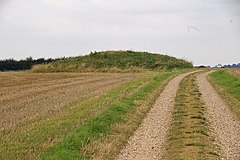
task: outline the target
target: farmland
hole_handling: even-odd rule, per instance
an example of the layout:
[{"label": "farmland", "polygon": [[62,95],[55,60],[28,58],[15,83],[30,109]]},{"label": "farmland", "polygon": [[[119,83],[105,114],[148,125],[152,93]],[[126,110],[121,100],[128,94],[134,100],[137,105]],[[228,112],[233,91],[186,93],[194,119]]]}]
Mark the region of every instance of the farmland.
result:
[{"label": "farmland", "polygon": [[[24,72],[1,72],[1,99],[0,103],[1,115],[1,130],[0,159],[40,159],[45,151],[47,156],[54,155],[58,152],[47,151],[64,140],[66,136],[84,124],[88,124],[94,117],[97,117],[110,109],[115,105],[121,105],[125,101],[126,105],[133,104],[139,107],[138,101],[143,100],[151,104],[159,93],[152,91],[158,88],[161,89],[170,77],[179,72],[161,72],[163,73],[151,72],[126,74],[90,73],[67,73],[36,74]],[[137,110],[132,112],[132,116],[136,115],[137,122],[131,122],[136,128],[141,120],[147,112],[151,105],[148,105],[142,108],[142,114],[136,114]],[[122,133],[122,137],[127,137],[131,135],[134,127],[130,127],[125,133]],[[126,140],[119,139],[117,142],[120,146],[124,144]],[[124,121],[130,121],[129,114]],[[114,113],[117,115],[122,114],[124,118],[125,113]],[[120,118],[115,121],[120,124]],[[132,96],[132,100],[126,98]],[[154,97],[149,99],[150,94]],[[111,126],[106,126],[106,130]],[[115,155],[119,152],[115,150]],[[89,150],[88,147],[83,150]]]},{"label": "farmland", "polygon": [[85,99],[105,92],[117,86],[122,83],[138,77],[141,75],[112,75],[90,74],[52,74],[54,75],[46,74],[10,73],[1,73],[1,81],[0,85],[1,89],[0,93],[1,97],[0,102],[1,106],[0,110],[2,114],[1,115],[0,127],[4,129],[13,127],[19,123],[25,122],[27,120],[33,119],[40,116],[47,116],[53,113],[58,111],[63,106],[71,102],[81,99]]},{"label": "farmland", "polygon": [[[127,160],[138,159],[142,160],[149,159],[173,159],[177,158],[186,159],[240,159],[240,149],[238,144],[240,140],[239,103],[239,70],[235,69],[202,70],[177,68],[183,62],[186,68],[190,63],[185,61],[167,57],[172,63],[169,65],[161,63],[156,55],[151,55],[143,52],[141,56],[154,57],[151,61],[146,61],[142,64],[136,59],[126,58],[138,53],[129,52],[108,52],[94,53],[89,56],[67,59],[36,67],[32,71],[18,72],[0,72],[0,160],[17,160],[27,159],[61,160],[90,159],[99,160],[112,159]],[[122,55],[122,66],[112,59]],[[89,62],[89,59],[97,62],[98,63]],[[83,67],[85,62],[90,64]]]},{"label": "farmland", "polygon": [[94,0],[25,0],[21,1],[13,0],[0,0],[0,124],[0,160],[240,160],[240,45],[239,8],[240,0],[173,1],[163,1],[154,0],[150,1]]},{"label": "farmland", "polygon": [[[74,116],[80,116],[78,115],[73,115],[78,109],[87,103],[92,102],[105,94],[114,88],[119,87],[121,84],[143,77],[142,74],[82,74],[66,74],[62,73],[58,74],[36,74],[20,72],[4,72],[0,74],[0,96],[0,109],[1,115],[0,119],[1,137],[1,156],[5,155],[11,159],[11,153],[6,152],[6,150],[15,149],[14,147],[18,147],[13,152],[23,152],[27,152],[32,155],[29,151],[32,146],[31,142],[35,143],[37,142],[45,147],[54,141],[49,137],[44,137],[44,133],[47,136],[51,133],[59,132],[58,137],[68,130],[74,127],[73,123],[77,121]],[[83,107],[81,111],[85,113],[85,119],[87,119],[105,109],[106,108],[102,108],[101,103],[105,103],[109,105],[104,105],[104,107],[108,106],[115,101],[117,101],[132,91],[123,86],[123,88],[118,88],[116,93],[111,95],[111,102],[106,102],[106,100],[99,102],[99,106],[95,106]],[[52,132],[52,128],[55,122],[63,120],[64,126],[58,126]],[[65,126],[69,127],[55,130],[57,128]],[[37,139],[32,140],[33,137],[28,137],[30,135]],[[80,121],[84,121],[83,117]],[[22,155],[22,153],[14,153]],[[96,107],[95,109],[90,107]]]}]

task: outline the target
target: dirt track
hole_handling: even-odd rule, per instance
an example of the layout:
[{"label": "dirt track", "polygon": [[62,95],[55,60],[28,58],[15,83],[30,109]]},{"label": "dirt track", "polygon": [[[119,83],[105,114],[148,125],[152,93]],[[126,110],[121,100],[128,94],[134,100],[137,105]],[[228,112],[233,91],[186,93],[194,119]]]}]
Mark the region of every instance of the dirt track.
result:
[{"label": "dirt track", "polygon": [[0,76],[0,128],[1,130],[9,128],[27,120],[30,120],[36,117],[49,114],[50,115],[54,112],[61,109],[65,105],[76,100],[86,98],[98,94],[103,93],[117,86],[126,81],[139,77],[139,75],[121,74],[70,74],[72,73],[66,74],[62,73],[56,74],[37,74],[18,72],[1,72]]},{"label": "dirt track", "polygon": [[121,152],[118,158],[120,160],[129,160],[127,159],[136,160],[146,160],[159,159],[161,156],[163,150],[167,132],[170,126],[171,122],[171,114],[174,104],[175,97],[181,80],[188,75],[192,73],[186,73],[178,76],[171,80],[165,88],[148,114],[139,128],[134,134],[134,136],[130,138],[126,147]]},{"label": "dirt track", "polygon": [[206,77],[210,72],[209,72],[198,75],[197,79],[200,91],[202,94],[202,98],[204,102],[207,107],[207,112],[211,127],[212,127],[219,138],[219,140],[223,150],[229,160],[239,160],[240,158],[240,123],[235,115],[231,112],[230,108],[221,98],[207,80]]}]

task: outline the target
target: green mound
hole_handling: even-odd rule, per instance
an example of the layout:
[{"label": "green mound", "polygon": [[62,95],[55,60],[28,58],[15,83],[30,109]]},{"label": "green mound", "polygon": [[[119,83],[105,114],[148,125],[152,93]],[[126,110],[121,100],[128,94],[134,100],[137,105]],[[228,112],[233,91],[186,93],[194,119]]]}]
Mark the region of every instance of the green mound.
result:
[{"label": "green mound", "polygon": [[93,71],[100,72],[128,72],[134,71],[136,72],[144,70],[165,70],[177,68],[183,69],[184,68],[191,68],[193,67],[192,63],[182,59],[179,59],[165,55],[148,53],[146,52],[122,51],[105,51],[103,52],[98,52],[90,53],[89,55],[69,58],[44,65],[37,65],[32,68],[33,72],[95,72]]}]

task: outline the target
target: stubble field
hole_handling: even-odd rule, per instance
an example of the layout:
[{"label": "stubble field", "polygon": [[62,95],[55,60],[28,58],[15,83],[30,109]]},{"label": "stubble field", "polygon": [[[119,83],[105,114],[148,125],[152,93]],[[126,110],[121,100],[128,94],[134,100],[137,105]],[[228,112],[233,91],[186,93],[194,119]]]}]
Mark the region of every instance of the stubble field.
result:
[{"label": "stubble field", "polygon": [[0,95],[0,111],[1,113],[0,118],[1,130],[13,127],[18,124],[37,117],[40,116],[46,116],[58,111],[63,106],[78,99],[83,99],[98,94],[105,92],[122,83],[128,81],[137,77],[136,75],[132,75],[110,74],[106,75],[102,74],[42,74],[20,73],[0,73],[0,88],[1,86]]},{"label": "stubble field", "polygon": [[186,72],[182,71],[175,71],[132,73],[66,73],[36,74],[24,72],[0,72],[0,160],[33,159],[55,160],[64,159],[140,159],[175,159],[176,157],[184,159],[240,159],[239,148],[240,127],[239,118],[239,69],[220,69],[218,70],[199,70]]},{"label": "stubble field", "polygon": [[[13,159],[18,158],[35,159],[38,154],[45,148],[48,148],[51,144],[60,139],[70,130],[79,125],[85,120],[99,113],[109,105],[103,105],[100,103],[112,103],[129,93],[125,90],[117,95],[113,95],[109,98],[113,98],[111,102],[105,102],[107,100],[97,101],[98,104],[86,104],[89,103],[94,103],[94,100],[97,99],[105,94],[109,91],[125,83],[143,76],[142,74],[103,74],[95,73],[87,74],[71,73],[65,74],[63,73],[37,74],[22,72],[2,72],[0,75],[0,139],[0,159]],[[76,111],[81,107],[81,112]]]}]

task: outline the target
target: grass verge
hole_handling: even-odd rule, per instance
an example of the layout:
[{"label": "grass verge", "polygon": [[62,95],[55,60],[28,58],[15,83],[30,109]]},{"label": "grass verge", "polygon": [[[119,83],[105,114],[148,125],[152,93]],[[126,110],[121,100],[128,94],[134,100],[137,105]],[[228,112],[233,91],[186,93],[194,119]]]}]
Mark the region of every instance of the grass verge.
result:
[{"label": "grass verge", "polygon": [[215,139],[208,125],[208,121],[206,120],[205,113],[205,106],[202,104],[200,96],[201,96],[196,83],[196,79],[194,75],[190,75],[183,80],[180,84],[180,87],[177,93],[176,99],[176,103],[174,108],[173,113],[172,125],[168,135],[168,138],[166,144],[166,151],[163,158],[167,160],[172,159],[184,160],[201,159],[221,159],[220,152],[220,148],[214,143]]},{"label": "grass verge", "polygon": [[[99,154],[99,150],[97,148],[91,149],[92,144],[98,142],[107,143],[103,141],[109,139],[107,140],[118,138],[121,134],[123,135],[119,137],[127,137],[133,132],[133,129],[130,129],[125,132],[123,132],[119,129],[118,125],[122,126],[125,121],[131,121],[131,117],[128,116],[132,113],[137,120],[130,123],[130,128],[137,128],[136,125],[140,124],[138,116],[143,118],[148,109],[148,108],[144,109],[143,113],[138,114],[138,107],[141,107],[149,98],[154,101],[154,98],[150,98],[154,91],[171,77],[178,72],[165,72],[149,79],[149,81],[135,92],[130,95],[125,97],[120,101],[114,104],[108,109],[104,111],[96,117],[90,119],[89,121],[68,133],[62,142],[56,144],[52,147],[46,152],[42,155],[42,159],[52,160],[61,159],[67,160],[78,159],[90,159],[96,157],[96,154]],[[118,149],[113,148],[115,156],[121,147],[126,141],[121,138],[116,141]],[[103,152],[100,155],[110,155]],[[106,152],[111,153],[109,150]],[[132,125],[135,127],[131,127]],[[103,149],[103,151],[107,151]]]},{"label": "grass verge", "polygon": [[238,117],[240,120],[240,79],[236,77],[232,74],[227,71],[221,70],[211,73],[208,77],[208,79],[210,82],[225,101],[231,108],[231,109]]}]

